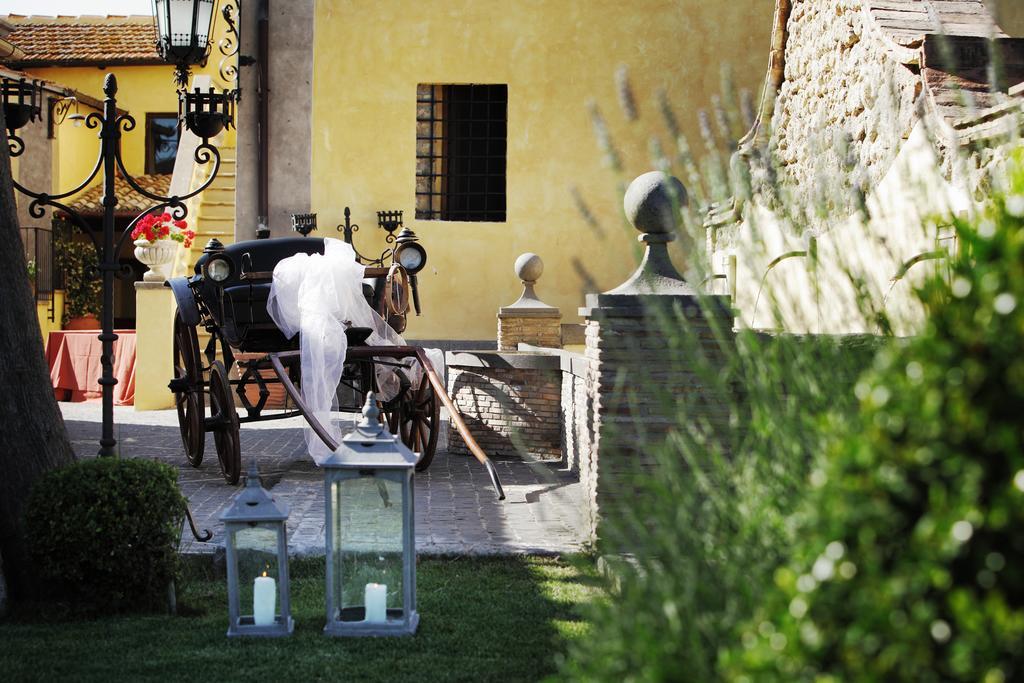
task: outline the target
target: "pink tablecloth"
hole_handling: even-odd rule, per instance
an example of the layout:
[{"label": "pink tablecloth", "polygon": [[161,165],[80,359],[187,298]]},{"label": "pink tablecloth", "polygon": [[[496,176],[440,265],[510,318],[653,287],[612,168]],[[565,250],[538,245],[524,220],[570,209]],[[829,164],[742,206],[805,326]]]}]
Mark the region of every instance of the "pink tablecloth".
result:
[{"label": "pink tablecloth", "polygon": [[[102,375],[101,357],[102,345],[98,338],[99,330],[51,332],[47,340],[46,351],[52,385],[57,399],[75,402],[101,398],[101,388],[98,381]],[[119,338],[113,345],[114,358],[113,371],[118,383],[114,388],[114,405],[133,405],[135,388],[136,337],[134,330],[115,330]]]}]

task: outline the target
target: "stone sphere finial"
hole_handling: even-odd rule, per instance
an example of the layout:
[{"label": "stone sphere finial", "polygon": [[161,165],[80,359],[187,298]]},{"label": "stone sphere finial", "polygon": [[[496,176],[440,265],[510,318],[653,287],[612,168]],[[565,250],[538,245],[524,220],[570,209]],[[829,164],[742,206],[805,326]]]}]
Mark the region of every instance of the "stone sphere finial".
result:
[{"label": "stone sphere finial", "polygon": [[673,234],[680,221],[679,208],[686,206],[688,200],[686,190],[682,183],[675,177],[660,171],[652,171],[639,176],[631,182],[625,194],[623,204],[626,217],[639,232],[650,234]]},{"label": "stone sphere finial", "polygon": [[536,254],[528,252],[519,256],[516,260],[514,266],[515,272],[518,278],[525,283],[533,283],[537,281],[543,273],[544,267],[542,259]]}]

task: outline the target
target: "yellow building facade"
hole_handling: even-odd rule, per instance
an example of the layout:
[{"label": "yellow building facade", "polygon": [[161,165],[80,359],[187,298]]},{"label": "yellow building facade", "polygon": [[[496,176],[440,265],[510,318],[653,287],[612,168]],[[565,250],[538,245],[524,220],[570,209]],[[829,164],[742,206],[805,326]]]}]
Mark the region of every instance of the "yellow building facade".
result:
[{"label": "yellow building facade", "polygon": [[[659,111],[658,91],[664,91],[683,132],[695,149],[700,147],[698,116],[720,91],[722,67],[730,65],[737,87],[759,93],[771,28],[772,4],[764,1],[640,0],[628,4],[603,0],[321,0],[308,0],[287,11],[270,8],[271,50],[283,50],[278,67],[271,56],[271,141],[290,137],[292,158],[270,157],[271,227],[274,235],[287,235],[287,212],[317,212],[321,237],[334,236],[347,206],[361,229],[355,236],[356,247],[368,256],[384,250],[383,231],[376,229],[376,211],[400,210],[429,253],[427,266],[418,278],[424,315],[409,320],[407,339],[494,342],[498,308],[515,300],[521,288],[513,272],[513,261],[523,252],[539,253],[546,265],[537,292],[547,303],[561,308],[564,322],[574,323],[586,292],[613,288],[632,272],[638,251],[634,231],[622,224],[620,191],[633,177],[652,168],[651,139],[671,153],[676,145]],[[427,85],[507,85],[505,217],[497,221],[431,220],[417,217],[417,92]],[[607,164],[595,138],[593,112],[598,110],[622,163],[618,170]],[[637,116],[632,121],[620,104],[625,69]],[[253,172],[239,144],[240,214],[245,174]],[[239,220],[239,236],[251,235],[251,217]],[[311,36],[306,54],[295,46]],[[288,188],[275,205],[274,188]]]}]

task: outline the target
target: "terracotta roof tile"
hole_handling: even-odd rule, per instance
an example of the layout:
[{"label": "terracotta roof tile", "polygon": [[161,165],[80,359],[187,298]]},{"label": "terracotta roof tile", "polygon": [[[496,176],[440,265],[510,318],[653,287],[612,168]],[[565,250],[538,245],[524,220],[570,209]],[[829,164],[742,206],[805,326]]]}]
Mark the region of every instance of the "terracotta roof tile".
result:
[{"label": "terracotta roof tile", "polygon": [[[136,191],[118,174],[115,178],[115,192],[118,199],[116,214],[120,216],[125,215],[135,216],[152,207],[155,202]],[[102,185],[96,185],[80,194],[70,206],[84,216],[93,216],[102,215],[103,211],[102,199],[103,191]],[[166,196],[170,188],[171,174],[166,174],[139,175],[135,179],[138,185],[147,191],[162,196]]]},{"label": "terracotta roof tile", "polygon": [[153,18],[148,16],[71,17],[67,16],[52,17],[9,15],[5,19],[15,27],[6,40],[23,50],[26,56],[16,63],[21,66],[92,64],[122,64],[161,63],[156,50],[156,31]]}]

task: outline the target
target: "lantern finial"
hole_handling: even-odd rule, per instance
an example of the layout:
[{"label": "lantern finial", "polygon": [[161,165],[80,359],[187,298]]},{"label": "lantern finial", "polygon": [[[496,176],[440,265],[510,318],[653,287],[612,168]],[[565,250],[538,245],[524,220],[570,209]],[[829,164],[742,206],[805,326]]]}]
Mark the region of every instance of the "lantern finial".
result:
[{"label": "lantern finial", "polygon": [[362,416],[356,427],[355,431],[359,434],[359,438],[372,438],[380,436],[386,431],[380,420],[380,411],[377,406],[375,392],[369,390],[362,412]]},{"label": "lantern finial", "polygon": [[257,488],[261,486],[261,481],[258,469],[257,459],[253,457],[250,462],[249,468],[246,474],[246,480],[245,484],[247,488]]}]

